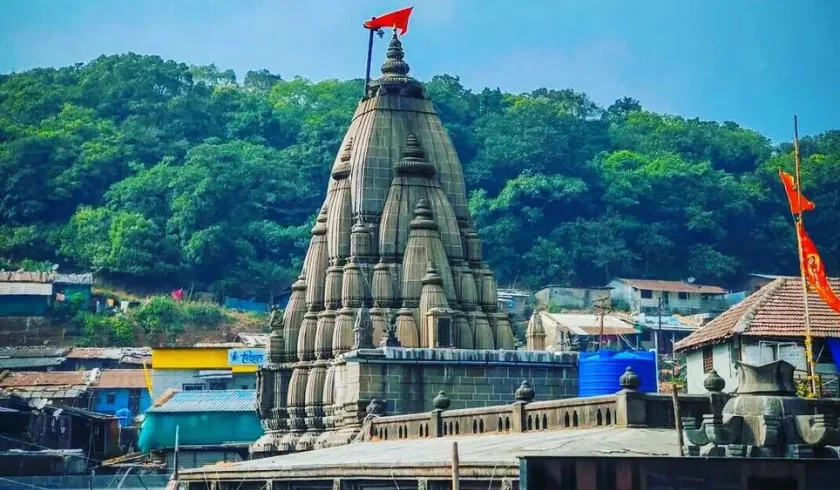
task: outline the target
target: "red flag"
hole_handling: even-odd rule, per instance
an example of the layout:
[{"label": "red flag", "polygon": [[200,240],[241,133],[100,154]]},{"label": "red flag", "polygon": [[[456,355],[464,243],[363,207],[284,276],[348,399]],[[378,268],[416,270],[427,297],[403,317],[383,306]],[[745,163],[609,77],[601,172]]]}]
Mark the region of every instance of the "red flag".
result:
[{"label": "red flag", "polygon": [[184,292],[182,288],[181,289],[175,290],[171,292],[171,296],[173,300],[178,301],[182,301]]},{"label": "red flag", "polygon": [[792,214],[798,214],[803,211],[815,210],[815,204],[803,196],[796,187],[793,176],[779,169],[779,175],[784,185]]},{"label": "red flag", "polygon": [[364,23],[364,27],[370,29],[389,28],[400,29],[401,31],[400,35],[404,35],[407,34],[409,18],[414,7],[409,7],[400,10],[385,14],[379,17],[376,17]]},{"label": "red flag", "polygon": [[797,223],[797,230],[800,240],[802,253],[801,260],[801,265],[808,283],[817,293],[824,302],[832,309],[840,313],[840,300],[832,290],[826,275],[824,265],[814,243],[807,234],[802,223]]}]

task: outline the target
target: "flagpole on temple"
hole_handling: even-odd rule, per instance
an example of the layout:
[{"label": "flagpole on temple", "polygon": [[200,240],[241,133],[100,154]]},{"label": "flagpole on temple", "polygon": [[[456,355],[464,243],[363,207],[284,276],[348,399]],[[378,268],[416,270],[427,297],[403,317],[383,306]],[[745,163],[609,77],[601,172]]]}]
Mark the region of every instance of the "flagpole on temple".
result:
[{"label": "flagpole on temple", "polygon": [[[372,52],[374,37],[374,33],[379,29],[375,28],[369,28],[365,27],[369,30],[369,37],[367,53],[366,70],[366,74],[364,86],[364,90],[363,97],[367,97],[367,91],[370,79],[371,64],[372,56]],[[375,20],[376,18],[372,16],[371,21]]]},{"label": "flagpole on temple", "polygon": [[795,174],[798,204],[798,212],[794,217],[796,228],[798,251],[798,259],[800,270],[803,292],[805,323],[805,347],[806,365],[809,393],[811,397],[817,397],[818,395],[816,388],[816,375],[814,366],[810,319],[808,299],[808,288],[803,261],[803,254],[802,239],[799,230],[803,220],[802,211],[801,161],[800,157],[798,137],[798,117],[794,114],[794,142]]}]

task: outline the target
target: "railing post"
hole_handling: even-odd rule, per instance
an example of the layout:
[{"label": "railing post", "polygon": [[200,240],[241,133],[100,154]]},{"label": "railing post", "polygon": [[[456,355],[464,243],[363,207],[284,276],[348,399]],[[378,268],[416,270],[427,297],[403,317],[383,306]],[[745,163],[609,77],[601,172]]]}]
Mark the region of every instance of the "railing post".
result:
[{"label": "railing post", "polygon": [[430,425],[432,429],[432,433],[433,437],[443,437],[442,418],[442,414],[443,410],[439,409],[435,409],[430,412]]}]

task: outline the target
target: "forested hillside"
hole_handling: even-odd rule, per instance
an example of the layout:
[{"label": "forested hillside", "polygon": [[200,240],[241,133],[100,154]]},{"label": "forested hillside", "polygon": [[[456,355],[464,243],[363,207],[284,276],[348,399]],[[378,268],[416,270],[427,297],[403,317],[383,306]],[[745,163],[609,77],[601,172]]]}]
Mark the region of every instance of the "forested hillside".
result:
[{"label": "forested hillside", "polygon": [[[362,89],[362,80],[313,82],[256,71],[237,80],[233,73],[210,66],[194,67],[152,56],[126,55],[102,57],[86,64],[0,76],[0,267],[18,266],[22,260],[59,262],[63,270],[95,270],[115,278],[163,288],[189,284],[221,294],[264,298],[288,285],[298,271],[313,218],[323,199],[332,162]],[[795,239],[775,169],[792,167],[791,144],[774,145],[765,137],[729,121],[722,124],[647,112],[638,101],[625,98],[604,109],[578,91],[541,89],[525,94],[466,90],[453,75],[430,79],[425,87],[450,132],[465,169],[471,210],[485,244],[485,254],[503,285],[558,283],[602,284],[615,275],[668,278],[698,277],[698,281],[728,283],[744,272],[795,272]],[[802,140],[805,192],[818,206],[807,218],[810,234],[819,244],[830,274],[840,273],[840,130]]]}]

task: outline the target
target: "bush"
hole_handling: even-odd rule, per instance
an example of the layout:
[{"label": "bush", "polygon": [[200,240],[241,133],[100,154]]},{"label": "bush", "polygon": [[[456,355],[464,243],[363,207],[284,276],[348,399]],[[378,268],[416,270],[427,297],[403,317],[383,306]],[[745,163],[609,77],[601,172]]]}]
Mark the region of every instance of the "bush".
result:
[{"label": "bush", "polygon": [[217,326],[225,321],[225,316],[221,308],[215,304],[205,303],[183,303],[183,309],[184,319],[187,324],[195,325],[205,327],[213,327]]},{"label": "bush", "polygon": [[134,342],[134,329],[130,320],[126,317],[121,315],[115,316],[99,315],[85,312],[79,314],[74,317],[73,321],[82,332],[82,336],[78,343],[79,346],[100,346],[104,347],[117,346],[131,346]]},{"label": "bush", "polygon": [[182,332],[185,319],[183,311],[173,299],[165,296],[157,296],[152,298],[135,313],[134,317],[140,327],[147,333],[168,333],[173,334]]}]

